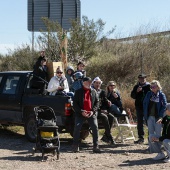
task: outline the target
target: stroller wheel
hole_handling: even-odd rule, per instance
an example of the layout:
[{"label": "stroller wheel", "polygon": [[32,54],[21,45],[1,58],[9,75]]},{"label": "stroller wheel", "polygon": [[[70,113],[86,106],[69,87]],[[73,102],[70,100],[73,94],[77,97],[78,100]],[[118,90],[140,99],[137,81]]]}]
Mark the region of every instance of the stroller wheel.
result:
[{"label": "stroller wheel", "polygon": [[44,157],[44,150],[42,150],[42,162],[45,162]]},{"label": "stroller wheel", "polygon": [[57,148],[57,160],[59,160],[59,148]]},{"label": "stroller wheel", "polygon": [[56,150],[53,151],[53,156],[57,155],[56,154]]},{"label": "stroller wheel", "polygon": [[34,146],[32,149],[32,156],[34,156],[36,151],[36,148]]},{"label": "stroller wheel", "polygon": [[57,152],[57,160],[59,160],[59,154]]}]

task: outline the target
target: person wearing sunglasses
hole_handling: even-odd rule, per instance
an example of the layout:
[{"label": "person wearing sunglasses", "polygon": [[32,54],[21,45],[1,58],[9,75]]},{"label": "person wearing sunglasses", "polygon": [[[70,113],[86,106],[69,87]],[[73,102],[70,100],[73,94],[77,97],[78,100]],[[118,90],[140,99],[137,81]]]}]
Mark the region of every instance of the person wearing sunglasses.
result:
[{"label": "person wearing sunglasses", "polygon": [[47,91],[51,93],[49,94],[54,96],[58,94],[62,94],[62,92],[66,93],[67,95],[69,92],[69,88],[68,83],[66,78],[63,74],[63,72],[61,68],[59,66],[56,71],[56,76],[52,77],[48,85],[47,90]]},{"label": "person wearing sunglasses", "polygon": [[116,87],[116,83],[114,81],[110,81],[107,83],[106,90],[106,94],[107,98],[110,102],[109,101],[110,108],[109,106],[108,112],[111,113],[116,116],[121,116],[122,114],[123,108],[121,99],[120,94],[117,88]]},{"label": "person wearing sunglasses", "polygon": [[[159,81],[155,80],[152,80],[150,88],[152,89],[146,95],[143,101],[144,117],[147,122],[148,127],[149,135],[150,136],[154,134],[158,136],[161,136],[162,127],[161,123],[166,109],[167,102],[165,94],[161,91],[162,88]],[[165,158],[165,156],[161,149],[161,144],[159,144],[159,152],[157,152],[153,146],[153,144],[151,140],[149,140],[149,145],[150,153],[158,153],[158,155],[152,159],[156,160],[160,160]]]},{"label": "person wearing sunglasses", "polygon": [[131,96],[134,100],[135,98],[135,105],[137,120],[137,126],[138,136],[138,140],[134,141],[135,144],[140,144],[144,143],[144,123],[143,106],[143,100],[148,91],[150,91],[150,83],[146,81],[147,76],[145,74],[142,74],[138,75],[138,81],[136,85],[134,86],[132,91],[131,92]]}]

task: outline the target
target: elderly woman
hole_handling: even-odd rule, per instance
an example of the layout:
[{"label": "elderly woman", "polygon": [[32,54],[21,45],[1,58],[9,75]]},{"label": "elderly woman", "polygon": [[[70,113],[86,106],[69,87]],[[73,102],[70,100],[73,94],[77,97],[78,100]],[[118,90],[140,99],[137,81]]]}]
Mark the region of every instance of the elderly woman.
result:
[{"label": "elderly woman", "polygon": [[[158,80],[153,80],[150,87],[151,89],[151,91],[147,92],[147,93],[144,99],[143,103],[144,115],[145,119],[147,122],[149,134],[151,136],[154,134],[158,136],[161,136],[162,125],[161,124],[164,114],[164,113],[166,110],[166,106],[167,102],[165,94],[161,91],[162,88]],[[156,147],[153,147],[154,143],[152,143],[149,139],[149,144],[150,152],[153,153],[158,153],[158,155],[154,158],[152,159],[157,160],[159,160],[165,158],[165,156],[163,152],[161,150],[161,143],[159,146],[159,152],[158,150],[156,151],[153,149]]]},{"label": "elderly woman", "polygon": [[106,88],[106,94],[107,98],[110,102],[110,107],[108,111],[114,115],[117,116],[121,115],[123,110],[122,103],[119,91],[118,90],[116,87],[116,83],[113,81],[109,81]]},{"label": "elderly woman", "polygon": [[56,76],[52,77],[48,85],[47,91],[51,93],[49,94],[54,96],[60,94],[60,95],[63,94],[63,95],[66,94],[71,97],[73,97],[74,93],[70,92],[69,93],[69,88],[67,80],[65,76],[63,76],[63,72],[61,68],[59,66],[56,71]]}]

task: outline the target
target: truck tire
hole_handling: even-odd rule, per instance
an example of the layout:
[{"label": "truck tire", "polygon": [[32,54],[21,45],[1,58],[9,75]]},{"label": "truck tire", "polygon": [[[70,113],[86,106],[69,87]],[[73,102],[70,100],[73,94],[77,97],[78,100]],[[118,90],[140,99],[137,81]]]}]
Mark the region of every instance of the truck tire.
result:
[{"label": "truck tire", "polygon": [[36,140],[36,125],[35,116],[33,115],[31,115],[27,117],[24,128],[25,130],[25,135],[27,139],[31,142],[35,142]]}]

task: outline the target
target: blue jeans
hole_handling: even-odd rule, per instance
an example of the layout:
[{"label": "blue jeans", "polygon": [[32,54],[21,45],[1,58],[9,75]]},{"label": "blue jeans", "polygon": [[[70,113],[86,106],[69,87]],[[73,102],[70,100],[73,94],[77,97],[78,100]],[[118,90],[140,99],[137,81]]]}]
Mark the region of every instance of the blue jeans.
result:
[{"label": "blue jeans", "polygon": [[73,92],[67,92],[66,94],[72,98],[73,98],[74,94]]},{"label": "blue jeans", "polygon": [[169,157],[170,159],[170,139],[164,139],[163,141],[163,145],[165,149],[165,150],[167,153],[167,154]]},{"label": "blue jeans", "polygon": [[149,116],[148,120],[147,120],[149,135],[149,144],[150,152],[153,153],[161,153],[161,143],[159,142],[151,142],[151,140],[150,140],[153,135],[156,135],[156,137],[160,137],[161,136],[162,124],[160,124],[156,123],[156,120],[154,116]]},{"label": "blue jeans", "polygon": [[112,115],[116,114],[114,115],[120,115],[121,113],[120,109],[114,104],[112,104],[108,110],[108,112],[114,114]]},{"label": "blue jeans", "polygon": [[80,132],[83,124],[85,120],[87,120],[90,126],[92,131],[93,141],[93,145],[96,146],[98,145],[98,127],[97,116],[95,115],[91,116],[90,118],[86,118],[82,116],[76,116],[75,119],[74,133],[73,136],[73,145],[77,145],[79,144]]}]

